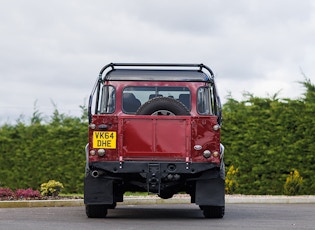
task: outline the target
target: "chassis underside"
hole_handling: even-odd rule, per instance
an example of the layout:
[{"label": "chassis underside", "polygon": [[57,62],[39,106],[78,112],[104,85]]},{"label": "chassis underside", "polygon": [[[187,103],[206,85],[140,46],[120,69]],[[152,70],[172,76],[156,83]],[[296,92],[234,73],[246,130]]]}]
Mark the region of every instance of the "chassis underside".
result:
[{"label": "chassis underside", "polygon": [[[189,194],[191,197],[191,203],[195,203],[204,209],[206,207],[221,207],[224,209],[225,200],[224,195],[224,179],[221,177],[223,169],[210,164],[201,163],[169,162],[126,162],[122,165],[116,162],[106,163],[97,162],[90,164],[85,177],[84,200],[85,204],[90,208],[96,205],[99,209],[99,205],[109,208],[115,207],[117,202],[123,202],[123,194],[127,191],[132,191],[147,192],[155,194],[164,199],[170,198],[175,194],[182,192]],[[221,213],[221,208],[218,213]]]}]

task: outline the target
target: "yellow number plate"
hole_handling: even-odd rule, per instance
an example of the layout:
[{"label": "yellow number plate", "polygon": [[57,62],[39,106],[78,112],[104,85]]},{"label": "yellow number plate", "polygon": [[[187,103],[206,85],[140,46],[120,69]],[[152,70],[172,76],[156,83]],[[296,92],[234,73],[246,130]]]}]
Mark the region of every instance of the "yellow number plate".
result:
[{"label": "yellow number plate", "polygon": [[111,149],[115,149],[116,147],[116,132],[108,131],[94,131],[93,134],[93,148],[98,148]]}]

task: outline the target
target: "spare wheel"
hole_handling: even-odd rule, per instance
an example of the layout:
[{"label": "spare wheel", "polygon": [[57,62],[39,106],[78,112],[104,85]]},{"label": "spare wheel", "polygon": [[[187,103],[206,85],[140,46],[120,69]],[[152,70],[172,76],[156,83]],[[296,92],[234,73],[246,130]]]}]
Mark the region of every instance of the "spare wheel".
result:
[{"label": "spare wheel", "polygon": [[164,115],[168,116],[183,115],[190,115],[189,111],[185,105],[179,101],[172,98],[166,97],[155,97],[145,103],[141,106],[139,108],[136,113],[138,115]]}]

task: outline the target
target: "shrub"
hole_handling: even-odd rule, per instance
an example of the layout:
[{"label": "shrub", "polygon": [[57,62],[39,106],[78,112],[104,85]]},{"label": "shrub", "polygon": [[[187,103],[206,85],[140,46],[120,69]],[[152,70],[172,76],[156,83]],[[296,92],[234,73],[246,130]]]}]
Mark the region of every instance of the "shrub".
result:
[{"label": "shrub", "polygon": [[303,179],[300,175],[298,171],[294,169],[288,176],[284,185],[284,194],[287,195],[297,195],[301,189],[303,181]]},{"label": "shrub", "polygon": [[50,180],[46,183],[41,184],[40,191],[41,191],[41,195],[46,196],[58,196],[61,191],[64,187],[62,183],[54,180]]},{"label": "shrub", "polygon": [[7,197],[14,197],[14,192],[9,188],[4,188],[0,187],[0,198]]},{"label": "shrub", "polygon": [[38,190],[34,190],[31,188],[27,188],[29,189],[20,189],[16,190],[15,194],[16,196],[17,197],[22,199],[23,198],[37,198],[35,197],[39,198],[41,195],[39,191]]},{"label": "shrub", "polygon": [[231,165],[227,173],[225,181],[225,190],[226,194],[233,194],[238,186],[238,184],[236,180],[236,176],[238,172],[238,168],[234,169],[234,167],[235,166]]}]

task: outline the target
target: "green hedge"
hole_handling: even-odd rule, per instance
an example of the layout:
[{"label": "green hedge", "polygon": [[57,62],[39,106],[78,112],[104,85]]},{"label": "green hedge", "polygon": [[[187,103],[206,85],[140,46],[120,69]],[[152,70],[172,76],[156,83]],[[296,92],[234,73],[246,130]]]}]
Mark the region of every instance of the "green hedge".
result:
[{"label": "green hedge", "polygon": [[87,133],[87,121],[83,119],[72,117],[68,117],[56,111],[48,123],[43,122],[39,113],[35,113],[29,125],[19,122],[15,125],[3,125],[0,129],[0,144],[1,148],[0,161],[0,186],[9,187],[13,189],[22,188],[30,188],[39,189],[41,184],[50,180],[56,180],[62,182],[65,186],[64,192],[70,193],[83,192],[83,183],[85,160],[85,155],[84,148],[88,140]]},{"label": "green hedge", "polygon": [[230,97],[224,107],[224,118],[222,130],[222,141],[226,148],[226,163],[228,167],[232,165],[239,170],[237,177],[238,186],[235,193],[248,194],[284,194],[284,186],[287,177],[293,170],[297,170],[303,178],[303,183],[299,194],[315,194],[315,144],[314,140],[315,136],[315,87],[308,81],[303,83],[306,88],[305,98],[299,100],[281,99],[277,99],[277,95],[271,98],[258,98],[248,94],[246,100],[239,102]]},{"label": "green hedge", "polygon": [[[237,101],[230,97],[224,105],[223,110],[224,117],[222,131],[222,142],[225,146],[225,160],[227,167],[233,166],[239,172],[232,178],[238,186],[234,189],[233,193],[250,194],[283,194],[287,176],[294,170],[298,171],[303,179],[303,183],[299,194],[315,194],[315,115],[315,87],[308,81],[303,83],[306,89],[305,98],[298,100],[278,99],[276,95],[271,98],[258,98],[248,94],[244,101]],[[82,118],[72,117],[61,114],[56,110],[46,123],[40,113],[35,111],[29,123],[20,121],[13,125],[6,124],[0,127],[0,187],[39,189],[40,184],[52,180],[60,181],[65,186],[63,193],[82,193],[85,161],[85,155],[84,148],[88,140],[87,129],[86,109],[83,107]]]}]

